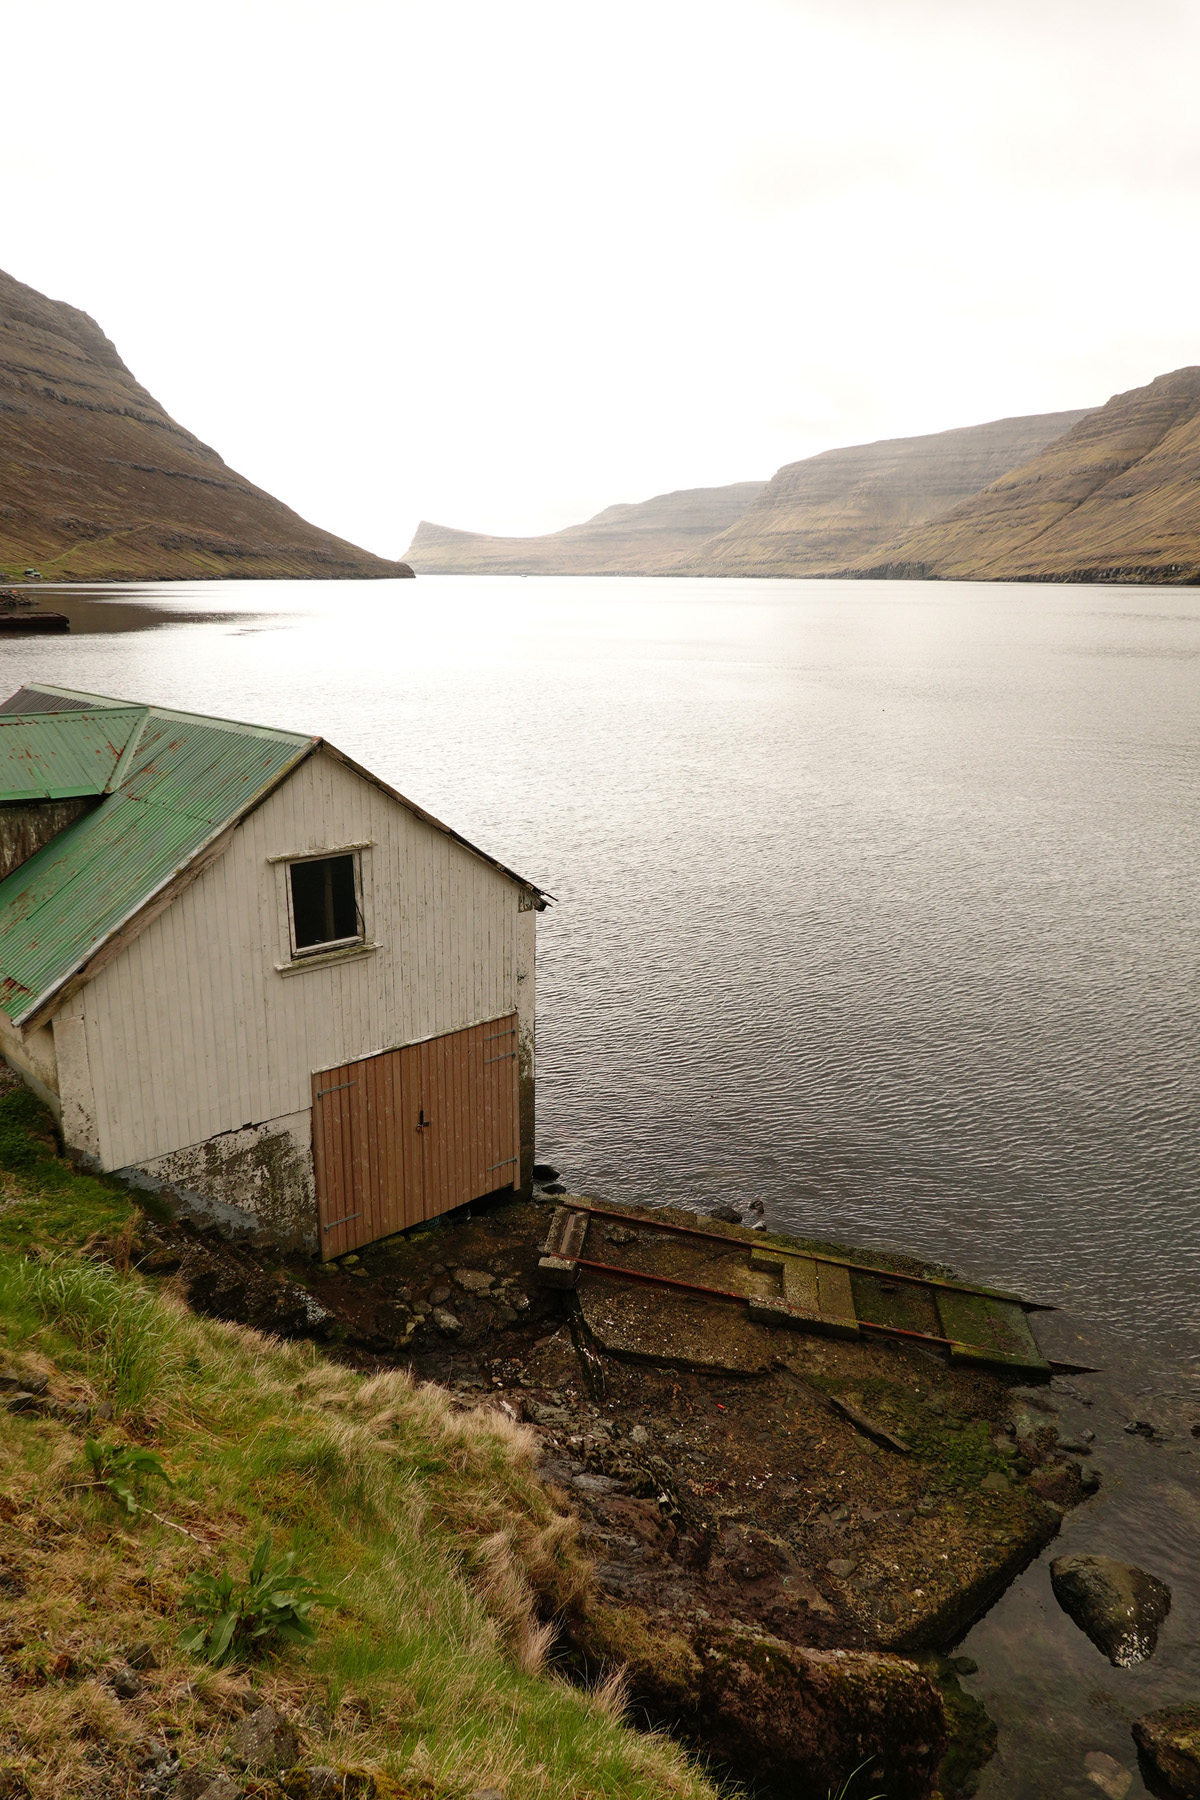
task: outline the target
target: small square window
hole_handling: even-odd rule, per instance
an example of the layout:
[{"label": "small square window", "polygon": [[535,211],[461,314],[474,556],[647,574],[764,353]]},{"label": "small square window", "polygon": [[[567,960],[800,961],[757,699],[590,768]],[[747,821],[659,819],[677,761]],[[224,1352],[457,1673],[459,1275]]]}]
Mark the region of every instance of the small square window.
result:
[{"label": "small square window", "polygon": [[299,955],[318,950],[362,941],[364,935],[358,901],[356,859],[353,853],[296,862],[289,866],[293,944],[293,953]]}]

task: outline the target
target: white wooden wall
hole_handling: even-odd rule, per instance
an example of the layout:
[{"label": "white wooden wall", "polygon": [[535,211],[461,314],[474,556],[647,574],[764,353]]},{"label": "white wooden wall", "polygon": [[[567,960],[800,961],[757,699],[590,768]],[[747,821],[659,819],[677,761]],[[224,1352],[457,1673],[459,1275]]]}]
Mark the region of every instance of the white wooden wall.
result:
[{"label": "white wooden wall", "polygon": [[[227,852],[88,984],[69,1011],[82,1016],[100,1162],[109,1170],[140,1163],[228,1131],[308,1109],[311,1071],[510,1012],[517,1006],[518,886],[337,761],[318,752],[240,826]],[[271,857],[334,851],[361,842],[365,934],[379,946],[375,953],[283,976],[274,965],[290,963],[284,865]]]}]

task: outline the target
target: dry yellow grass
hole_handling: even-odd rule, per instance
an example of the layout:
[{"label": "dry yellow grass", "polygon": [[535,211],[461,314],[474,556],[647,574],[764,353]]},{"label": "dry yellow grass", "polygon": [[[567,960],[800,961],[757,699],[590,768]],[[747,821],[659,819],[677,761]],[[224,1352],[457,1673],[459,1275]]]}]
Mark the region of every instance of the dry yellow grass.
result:
[{"label": "dry yellow grass", "polygon": [[[29,1166],[9,1174],[0,1220],[0,1360],[48,1377],[50,1398],[110,1408],[120,1417],[89,1427],[112,1441],[142,1444],[159,1454],[174,1484],[148,1483],[134,1518],[90,1481],[79,1423],[0,1410],[0,1769],[36,1800],[96,1800],[140,1794],[156,1762],[215,1768],[245,1705],[270,1701],[300,1725],[308,1761],[385,1771],[394,1791],[458,1796],[493,1785],[513,1800],[711,1800],[714,1790],[674,1744],[626,1728],[619,1674],[589,1694],[553,1674],[554,1616],[583,1602],[591,1575],[576,1546],[574,1525],[537,1478],[533,1437],[497,1410],[459,1411],[445,1392],[396,1372],[365,1379],[306,1345],[276,1344],[245,1328],[194,1317],[177,1298],[61,1247],[57,1264],[27,1257],[21,1246],[119,1229],[131,1208],[117,1191],[50,1164],[43,1146]],[[319,1640],[225,1673],[181,1654],[182,1592],[193,1570],[242,1572],[265,1531],[338,1601],[318,1614]],[[145,1642],[158,1665],[141,1670],[141,1692],[123,1700],[112,1690],[113,1666]],[[11,1129],[0,1097],[0,1159],[13,1160]]]}]

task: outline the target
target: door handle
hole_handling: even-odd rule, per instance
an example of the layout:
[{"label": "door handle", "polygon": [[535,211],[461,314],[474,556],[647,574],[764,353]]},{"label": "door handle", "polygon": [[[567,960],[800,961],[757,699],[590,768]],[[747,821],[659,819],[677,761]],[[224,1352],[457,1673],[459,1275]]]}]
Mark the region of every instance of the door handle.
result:
[{"label": "door handle", "polygon": [[419,1110],[419,1115],[418,1132],[425,1129],[433,1122],[426,1118],[423,1107]]}]

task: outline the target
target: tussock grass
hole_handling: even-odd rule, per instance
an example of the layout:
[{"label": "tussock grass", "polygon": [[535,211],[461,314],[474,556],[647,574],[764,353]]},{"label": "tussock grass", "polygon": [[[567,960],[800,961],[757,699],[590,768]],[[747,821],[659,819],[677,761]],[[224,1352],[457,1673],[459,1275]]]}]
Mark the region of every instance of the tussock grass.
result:
[{"label": "tussock grass", "polygon": [[118,1420],[144,1409],[153,1395],[167,1391],[176,1372],[177,1361],[155,1297],[140,1284],[132,1284],[106,1265],[61,1255],[44,1261],[11,1264],[0,1276],[16,1307],[22,1305],[59,1329],[84,1355],[84,1369],[96,1388],[104,1393]]},{"label": "tussock grass", "polygon": [[[127,1198],[106,1183],[77,1176],[48,1152],[43,1123],[20,1094],[0,1097],[0,1360],[49,1375],[51,1395],[112,1408],[107,1435],[154,1449],[175,1483],[145,1496],[162,1515],[125,1516],[108,1494],[89,1485],[82,1429],[60,1419],[0,1411],[0,1763],[19,1770],[34,1800],[86,1800],[138,1794],[142,1769],[168,1744],[187,1766],[216,1767],[249,1688],[303,1724],[308,1760],[386,1770],[401,1784],[423,1780],[448,1800],[493,1785],[513,1800],[712,1800],[713,1788],[673,1743],[626,1728],[620,1677],[587,1694],[553,1674],[554,1617],[585,1598],[591,1575],[577,1548],[574,1524],[537,1480],[533,1436],[498,1411],[457,1411],[446,1392],[393,1371],[367,1380],[304,1344],[279,1344],[243,1327],[195,1317],[171,1292],[81,1253],[96,1231],[113,1238],[136,1218]],[[180,1652],[182,1590],[193,1570],[243,1572],[266,1530],[338,1604],[317,1613],[318,1639],[237,1671],[215,1671]],[[109,1685],[112,1664],[148,1641],[159,1666],[142,1671],[143,1692],[122,1702]],[[35,1144],[22,1162],[20,1130]]]}]

